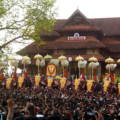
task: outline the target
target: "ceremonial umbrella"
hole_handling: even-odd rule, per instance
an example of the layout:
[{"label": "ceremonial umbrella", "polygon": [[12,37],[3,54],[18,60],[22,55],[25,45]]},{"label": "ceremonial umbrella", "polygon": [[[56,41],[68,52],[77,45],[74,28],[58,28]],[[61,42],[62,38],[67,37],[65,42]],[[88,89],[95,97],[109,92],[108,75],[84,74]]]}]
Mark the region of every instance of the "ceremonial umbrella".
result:
[{"label": "ceremonial umbrella", "polygon": [[[89,58],[88,61],[91,62],[98,62],[98,59],[97,58],[93,56],[94,57]],[[93,78],[93,66],[92,68],[92,80]]]},{"label": "ceremonial umbrella", "polygon": [[84,58],[83,57],[79,55],[79,57],[78,55],[75,59],[75,61],[84,61]]},{"label": "ceremonial umbrella", "polygon": [[98,59],[97,58],[93,56],[94,57],[89,58],[88,61],[91,62],[98,62]]},{"label": "ceremonial umbrella", "polygon": [[110,79],[110,64],[115,63],[114,62],[114,60],[110,57],[106,59],[105,62],[106,63],[108,63],[109,65],[109,81]]},{"label": "ceremonial umbrella", "polygon": [[52,59],[52,56],[47,54],[44,58],[45,60],[49,60]]},{"label": "ceremonial umbrella", "polygon": [[[14,63],[16,60],[13,56],[9,56],[11,57],[8,57],[8,61],[10,61],[10,64]],[[12,64],[11,66],[11,75],[12,73]]]},{"label": "ceremonial umbrella", "polygon": [[38,53],[38,54],[34,56],[34,59],[39,59],[40,60],[44,57]]},{"label": "ceremonial umbrella", "polygon": [[[84,58],[83,57],[79,55],[79,57],[78,55],[75,59],[75,61],[84,61]],[[80,66],[79,68],[79,79],[80,77]]]},{"label": "ceremonial umbrella", "polygon": [[8,57],[8,61],[15,60],[17,60],[12,56],[10,57]]},{"label": "ceremonial umbrella", "polygon": [[67,57],[62,55],[57,59],[60,61],[67,60]]},{"label": "ceremonial umbrella", "polygon": [[24,64],[24,69],[26,64],[30,64],[31,63],[31,59],[26,55],[27,56],[23,56],[22,59],[22,64]]},{"label": "ceremonial umbrella", "polygon": [[[67,57],[62,55],[59,57],[58,56],[58,60],[62,62],[63,61],[68,59],[67,58]],[[64,65],[63,67],[63,77],[64,75]],[[66,62],[67,61],[65,61],[65,62]]]},{"label": "ceremonial umbrella", "polygon": [[105,62],[106,63],[110,64],[115,62],[114,61],[113,59],[109,57],[109,58],[106,59]]},{"label": "ceremonial umbrella", "polygon": [[42,55],[38,54],[34,56],[34,59],[38,59],[36,60],[36,64],[38,67],[38,75],[39,73],[40,60],[44,57]]},{"label": "ceremonial umbrella", "polygon": [[119,60],[118,58],[117,63],[120,64],[120,59]]}]

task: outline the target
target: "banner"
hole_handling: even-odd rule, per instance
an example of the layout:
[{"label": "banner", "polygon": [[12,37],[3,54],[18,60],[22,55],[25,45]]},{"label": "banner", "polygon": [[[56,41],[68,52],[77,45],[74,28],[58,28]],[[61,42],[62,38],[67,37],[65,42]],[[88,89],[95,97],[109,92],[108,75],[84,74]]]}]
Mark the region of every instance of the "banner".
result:
[{"label": "banner", "polygon": [[60,87],[61,89],[65,87],[66,82],[66,78],[65,77],[61,77],[63,78],[60,78]]},{"label": "banner", "polygon": [[20,87],[21,88],[24,81],[24,77],[19,77],[18,80],[18,87]]},{"label": "banner", "polygon": [[12,78],[7,78],[6,83],[6,88],[9,88],[12,81]]},{"label": "banner", "polygon": [[108,87],[110,83],[110,81],[105,81],[103,87],[103,91],[106,92],[107,92]]},{"label": "banner", "polygon": [[41,80],[41,76],[35,76],[35,85],[38,86],[39,86],[39,84]]},{"label": "banner", "polygon": [[47,80],[47,87],[51,88],[53,81],[54,81],[53,78],[48,77]]},{"label": "banner", "polygon": [[91,92],[92,87],[94,80],[87,80],[87,91],[90,92]]},{"label": "banner", "polygon": [[56,69],[56,66],[53,64],[49,64],[47,65],[46,74],[48,76],[56,76],[56,71],[57,73]]},{"label": "banner", "polygon": [[81,80],[79,77],[79,79],[75,79],[74,84],[74,89],[77,90]]}]

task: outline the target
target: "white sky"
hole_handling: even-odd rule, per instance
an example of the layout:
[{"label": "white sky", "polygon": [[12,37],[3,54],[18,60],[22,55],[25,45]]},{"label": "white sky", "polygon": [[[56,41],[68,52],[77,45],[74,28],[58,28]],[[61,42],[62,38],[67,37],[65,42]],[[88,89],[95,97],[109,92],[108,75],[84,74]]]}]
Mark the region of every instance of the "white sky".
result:
[{"label": "white sky", "polygon": [[88,18],[97,18],[112,17],[120,17],[120,0],[57,0],[57,4],[55,4],[59,7],[58,14],[59,12],[59,16],[57,18],[61,19],[65,19],[69,18],[69,17],[77,8]]}]

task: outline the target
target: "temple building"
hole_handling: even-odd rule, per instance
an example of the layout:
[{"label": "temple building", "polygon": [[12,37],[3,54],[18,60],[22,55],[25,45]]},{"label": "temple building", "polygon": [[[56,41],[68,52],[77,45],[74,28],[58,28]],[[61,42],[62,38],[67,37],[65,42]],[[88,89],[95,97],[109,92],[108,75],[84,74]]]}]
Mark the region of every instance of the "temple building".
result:
[{"label": "temple building", "polygon": [[[68,19],[57,19],[53,30],[51,33],[51,36],[45,35],[41,35],[41,38],[47,43],[38,47],[37,46],[36,44],[32,43],[23,49],[17,52],[17,54],[23,55],[28,55],[31,59],[31,65],[28,66],[28,74],[33,76],[37,74],[37,71],[36,60],[34,60],[34,56],[39,53],[40,54],[44,56],[49,53],[53,58],[53,59],[57,59],[60,55],[64,55],[68,58],[72,58],[72,60],[69,65],[68,67],[69,77],[70,79],[70,75],[75,74],[78,72],[77,63],[74,59],[79,55],[81,55],[86,60],[87,60],[94,55],[98,60],[99,62],[100,63],[96,73],[101,80],[102,74],[106,72],[105,67],[105,59],[109,57],[109,56],[115,60],[116,62],[120,57],[120,18],[105,18],[89,19],[77,9]],[[91,73],[87,64],[86,68],[84,69],[84,73],[88,78]],[[118,65],[115,70],[114,72],[117,76],[118,75],[120,74],[120,66]],[[61,64],[60,64],[57,69],[57,73],[58,75],[62,73],[62,68]],[[42,70],[43,74],[45,74],[46,65]],[[23,66],[20,65],[21,69]]]}]

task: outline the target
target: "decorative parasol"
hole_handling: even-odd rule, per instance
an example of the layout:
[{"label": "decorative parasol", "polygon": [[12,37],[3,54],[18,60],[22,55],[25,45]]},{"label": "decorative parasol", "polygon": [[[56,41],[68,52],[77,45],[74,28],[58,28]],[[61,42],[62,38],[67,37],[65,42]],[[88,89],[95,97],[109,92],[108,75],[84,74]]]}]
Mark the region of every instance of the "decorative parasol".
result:
[{"label": "decorative parasol", "polygon": [[83,57],[79,55],[79,57],[78,55],[75,59],[75,61],[84,61],[84,58]]},{"label": "decorative parasol", "polygon": [[22,59],[22,60],[31,61],[31,59],[26,55],[27,56],[23,56]]},{"label": "decorative parasol", "polygon": [[31,64],[31,59],[26,55],[27,56],[23,56],[22,59],[22,64],[24,64],[24,69],[26,64]]},{"label": "decorative parasol", "polygon": [[108,67],[109,70],[109,81],[110,79],[110,67],[113,62],[114,64],[114,60],[110,57],[106,59],[105,62],[105,63],[109,63],[108,64],[109,69]]},{"label": "decorative parasol", "polygon": [[11,64],[15,62],[16,60],[13,56],[9,56],[11,57],[8,57],[8,61],[10,61],[11,68],[11,75],[12,73],[12,65]]},{"label": "decorative parasol", "polygon": [[109,63],[110,64],[114,63],[114,60],[113,59],[109,57],[109,59],[108,57],[105,61],[105,63]]},{"label": "decorative parasol", "polygon": [[62,55],[57,59],[60,61],[67,60],[67,57]]},{"label": "decorative parasol", "polygon": [[52,56],[47,54],[44,58],[46,60],[52,59]]},{"label": "decorative parasol", "polygon": [[[96,64],[94,64],[94,62],[98,62],[98,59],[97,58],[93,56],[94,57],[89,58],[88,60],[92,66],[92,80],[93,78],[93,66],[95,65],[96,66]],[[99,66],[99,63],[98,64]]]},{"label": "decorative parasol", "polygon": [[8,61],[15,60],[17,60],[12,56],[8,58]]},{"label": "decorative parasol", "polygon": [[119,60],[118,58],[117,63],[120,64],[120,59]]},{"label": "decorative parasol", "polygon": [[89,58],[88,61],[91,62],[98,62],[98,59],[97,58],[93,56],[94,57]]},{"label": "decorative parasol", "polygon": [[44,57],[38,53],[38,54],[34,56],[34,59],[39,59],[40,60]]},{"label": "decorative parasol", "polygon": [[34,56],[34,59],[38,59],[36,60],[36,64],[38,67],[38,75],[39,73],[40,60],[44,57],[42,55],[38,54]]},{"label": "decorative parasol", "polygon": [[63,67],[63,77],[64,75],[64,64],[67,64],[68,60],[67,62],[67,57],[62,55],[59,57],[58,56],[58,60],[62,62],[61,63]]},{"label": "decorative parasol", "polygon": [[[79,57],[78,55],[75,59],[75,61],[79,61],[77,62],[81,61],[84,61],[84,58],[83,57],[79,55]],[[79,79],[80,77],[80,66],[79,68]]]}]

